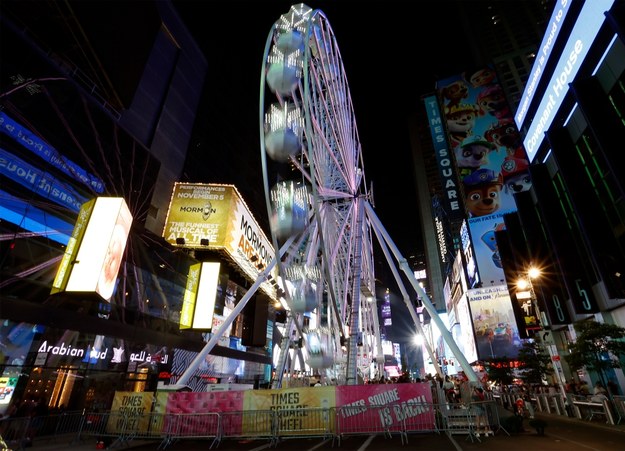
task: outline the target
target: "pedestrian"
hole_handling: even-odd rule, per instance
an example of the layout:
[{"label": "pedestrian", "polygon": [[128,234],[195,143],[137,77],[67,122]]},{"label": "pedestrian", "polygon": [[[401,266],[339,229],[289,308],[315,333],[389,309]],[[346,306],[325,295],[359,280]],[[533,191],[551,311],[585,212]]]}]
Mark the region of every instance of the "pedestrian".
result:
[{"label": "pedestrian", "polygon": [[611,396],[619,396],[620,392],[618,384],[612,379],[609,379],[607,383],[607,387],[608,391]]},{"label": "pedestrian", "polygon": [[525,415],[525,400],[520,396],[518,396],[515,401],[515,413],[517,416],[524,417]]},{"label": "pedestrian", "polygon": [[484,407],[485,396],[483,388],[478,385],[474,385],[471,396],[471,412],[474,414],[475,418],[476,435],[478,438],[482,432],[486,436],[493,433],[491,432],[485,413],[485,405]]},{"label": "pedestrian", "polygon": [[30,425],[28,429],[26,437],[27,442],[31,447],[35,436],[42,428],[46,419],[49,415],[49,408],[46,400],[42,396],[37,402],[32,409],[30,414],[31,418]]},{"label": "pedestrian", "polygon": [[586,396],[590,394],[590,389],[589,391],[588,383],[584,380],[580,380],[578,387],[578,393],[581,395]]},{"label": "pedestrian", "polygon": [[603,395],[607,396],[607,391],[603,385],[599,380],[595,385],[593,391],[593,395]]},{"label": "pedestrian", "polygon": [[449,375],[446,375],[443,384],[443,388],[448,403],[454,403],[456,399],[455,398],[455,385],[453,381],[451,379]]}]

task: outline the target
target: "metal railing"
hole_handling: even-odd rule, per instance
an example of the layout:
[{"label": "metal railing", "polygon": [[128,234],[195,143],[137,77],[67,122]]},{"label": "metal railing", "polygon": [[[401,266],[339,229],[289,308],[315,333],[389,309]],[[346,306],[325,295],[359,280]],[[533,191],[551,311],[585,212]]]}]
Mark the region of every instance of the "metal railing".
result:
[{"label": "metal railing", "polygon": [[146,440],[158,443],[158,449],[164,449],[179,441],[204,439],[210,442],[209,448],[217,447],[223,439],[241,439],[246,438],[266,440],[274,447],[278,442],[292,438],[312,438],[331,439],[340,445],[342,439],[349,436],[364,435],[400,436],[403,444],[408,442],[409,435],[429,433],[465,434],[473,440],[481,432],[489,430],[495,433],[501,429],[496,403],[491,400],[466,406],[415,402],[390,403],[386,405],[350,406],[331,408],[309,408],[205,413],[149,413],[133,416],[114,411],[102,412],[72,412],[35,418],[17,418],[5,419],[0,422],[0,435],[11,449],[20,450],[30,445],[29,440],[74,444],[87,441],[107,441],[109,448],[125,445],[134,440]]}]

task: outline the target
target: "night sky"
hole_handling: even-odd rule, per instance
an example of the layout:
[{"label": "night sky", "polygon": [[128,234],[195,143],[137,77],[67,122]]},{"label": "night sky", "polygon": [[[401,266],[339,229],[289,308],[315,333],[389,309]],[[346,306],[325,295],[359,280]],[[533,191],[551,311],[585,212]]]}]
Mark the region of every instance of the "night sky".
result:
[{"label": "night sky", "polygon": [[[413,173],[413,161],[409,145],[408,116],[421,107],[420,96],[434,91],[435,81],[462,72],[464,53],[443,42],[445,29],[455,21],[449,15],[453,8],[441,6],[452,2],[394,2],[310,1],[306,5],[324,12],[335,34],[348,78],[364,160],[366,178],[373,187],[376,214],[405,257],[423,247],[417,209],[416,184]],[[179,0],[174,3],[204,51],[209,62],[208,88],[203,96],[200,123],[190,153],[191,168],[204,168],[201,174],[187,174],[192,182],[234,183],[255,211],[253,196],[263,191],[259,138],[259,115],[260,75],[266,40],[273,23],[295,3],[282,1],[234,1],[220,2],[189,0]],[[235,168],[249,163],[252,168],[238,174],[210,168],[216,154],[221,163]],[[255,212],[256,217],[266,212]],[[258,220],[263,225],[265,217]]]}]

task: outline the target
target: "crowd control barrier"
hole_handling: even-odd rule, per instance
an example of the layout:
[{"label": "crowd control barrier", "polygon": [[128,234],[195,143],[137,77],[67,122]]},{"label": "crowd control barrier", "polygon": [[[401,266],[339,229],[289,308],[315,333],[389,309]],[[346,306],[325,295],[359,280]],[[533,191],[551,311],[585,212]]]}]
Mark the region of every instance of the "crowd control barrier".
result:
[{"label": "crowd control barrier", "polygon": [[[158,449],[165,449],[175,443],[187,440],[207,440],[209,450],[218,447],[223,439],[246,439],[265,440],[275,447],[282,441],[292,438],[311,438],[330,439],[339,445],[345,437],[359,435],[399,436],[403,445],[407,444],[410,436],[431,433],[465,434],[470,440],[479,439],[479,433],[488,430],[494,433],[501,429],[495,401],[485,401],[468,406],[414,402],[392,403],[381,405],[334,407],[199,413],[148,413],[131,416],[114,411],[100,412],[73,412],[45,417],[33,434],[34,442],[49,441],[69,444],[106,441],[108,448],[125,447],[133,440],[153,441]],[[33,423],[30,418],[14,418],[0,421],[0,433],[10,449],[19,450],[29,446],[27,439],[32,432]]]}]

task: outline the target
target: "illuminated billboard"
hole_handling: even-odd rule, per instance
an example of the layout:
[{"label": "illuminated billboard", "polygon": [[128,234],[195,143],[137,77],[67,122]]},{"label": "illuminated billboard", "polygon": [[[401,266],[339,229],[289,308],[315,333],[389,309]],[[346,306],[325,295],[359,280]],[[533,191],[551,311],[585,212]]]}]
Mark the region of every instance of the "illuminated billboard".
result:
[{"label": "illuminated billboard", "polygon": [[468,286],[472,288],[479,282],[475,258],[473,252],[474,247],[471,242],[471,238],[469,234],[468,225],[466,220],[463,219],[460,230],[460,236],[466,271],[467,281]]},{"label": "illuminated billboard", "polygon": [[556,2],[555,7],[547,27],[546,31],[535,58],[534,63],[520,101],[519,106],[515,115],[515,121],[518,128],[521,128],[527,114],[528,108],[537,87],[542,77],[544,68],[551,57],[552,51],[562,27],[572,1],[565,0]]},{"label": "illuminated billboard", "polygon": [[34,133],[11,118],[4,112],[0,110],[0,133],[7,135],[15,141],[52,166],[85,185],[97,193],[102,193],[105,189],[103,181],[97,177],[91,174],[74,162],[51,146]]},{"label": "illuminated billboard", "polygon": [[180,329],[202,329],[207,330],[212,329],[214,312],[220,268],[220,263],[208,262],[203,262],[190,266],[180,317]]},{"label": "illuminated billboard", "polygon": [[33,236],[42,236],[64,245],[68,244],[73,228],[72,224],[64,221],[47,212],[40,209],[28,202],[14,196],[5,191],[0,190],[0,197],[3,201],[0,205],[0,220],[6,221],[16,225],[25,230]]},{"label": "illuminated billboard", "polygon": [[10,153],[0,148],[0,174],[9,178],[45,198],[53,201],[62,206],[78,212],[81,206],[87,199],[76,192],[72,187],[46,172],[31,165],[25,161]]},{"label": "illuminated billboard", "polygon": [[506,284],[487,288],[469,290],[467,294],[476,338],[477,350],[480,359],[485,360],[496,358],[517,358],[521,343],[518,329],[508,290]]},{"label": "illuminated billboard", "polygon": [[112,296],[133,218],[123,198],[109,197],[99,197],[84,203],[78,215],[78,218],[62,259],[52,287],[52,293],[63,291],[72,292],[94,292],[99,294],[103,299],[108,300]]},{"label": "illuminated billboard", "polygon": [[[468,298],[463,294],[456,304],[456,323],[452,325],[451,332],[454,339],[459,349],[469,363],[475,362],[478,358],[475,336],[473,332],[473,321],[470,314]],[[456,371],[461,371],[460,366]],[[455,362],[457,363],[457,357],[456,358]]]},{"label": "illuminated billboard", "polygon": [[[179,245],[188,248],[198,248],[224,251],[251,280],[255,281],[260,273],[274,258],[274,249],[256,222],[235,186],[220,184],[175,183],[162,237],[172,245]],[[276,289],[266,280],[260,288],[273,299],[276,300]],[[278,276],[275,267],[272,276]]]},{"label": "illuminated billboard", "polygon": [[[525,136],[524,145],[530,161],[532,161],[553,121],[569,89],[569,85],[573,82],[599,31],[606,19],[605,12],[611,8],[615,0],[594,0],[585,2],[578,16],[557,64],[553,72],[541,101]],[[520,104],[522,109],[524,104]]]},{"label": "illuminated billboard", "polygon": [[[517,210],[514,198],[515,193],[529,190],[531,183],[528,160],[523,148],[521,136],[516,126],[502,88],[497,79],[494,69],[488,66],[472,72],[460,74],[437,82],[437,92],[444,111],[448,140],[452,149],[456,172],[459,178],[462,197],[468,216],[469,235],[463,235],[463,249],[468,265],[470,287],[479,282],[484,286],[497,285],[506,283],[494,236],[495,231],[504,228],[503,215]],[[477,274],[472,264],[473,259],[476,264]],[[473,254],[467,244],[473,247]]]}]

